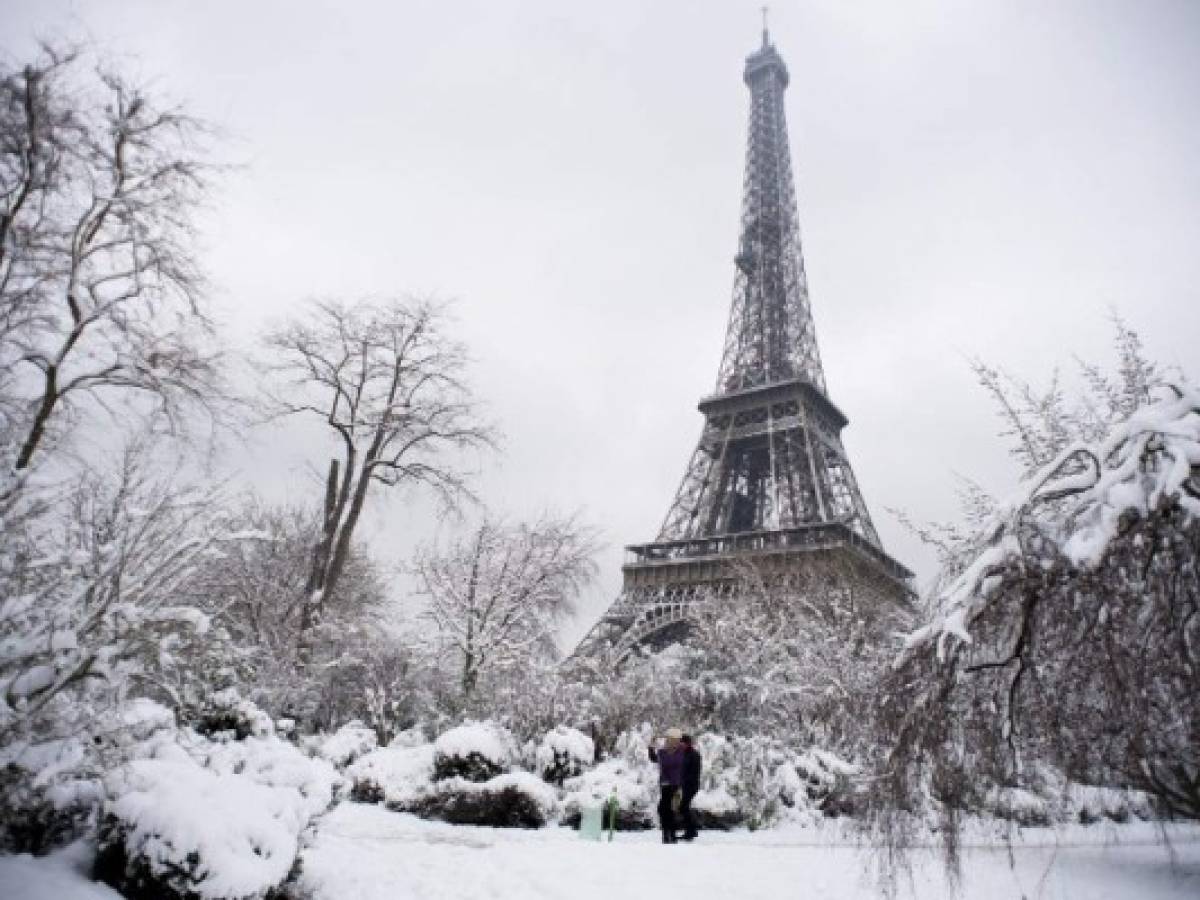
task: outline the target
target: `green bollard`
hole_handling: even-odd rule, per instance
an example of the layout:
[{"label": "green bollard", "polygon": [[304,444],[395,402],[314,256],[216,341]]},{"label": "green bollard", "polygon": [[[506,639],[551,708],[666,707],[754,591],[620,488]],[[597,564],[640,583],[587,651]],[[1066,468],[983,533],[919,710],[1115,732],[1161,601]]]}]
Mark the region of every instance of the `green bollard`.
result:
[{"label": "green bollard", "polygon": [[614,833],[616,829],[617,817],[619,809],[619,802],[614,789],[605,805],[608,828],[608,841],[612,842]]}]

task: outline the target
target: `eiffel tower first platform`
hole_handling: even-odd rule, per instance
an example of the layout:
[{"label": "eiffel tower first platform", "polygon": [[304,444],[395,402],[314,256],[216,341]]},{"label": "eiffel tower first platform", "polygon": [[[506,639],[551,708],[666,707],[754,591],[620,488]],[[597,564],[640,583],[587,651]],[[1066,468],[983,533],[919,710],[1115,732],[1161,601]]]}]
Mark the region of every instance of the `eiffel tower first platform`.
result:
[{"label": "eiffel tower first platform", "polygon": [[715,392],[698,403],[706,423],[656,541],[627,547],[622,594],[583,640],[575,655],[622,659],[637,648],[653,651],[686,638],[689,620],[700,603],[716,602],[736,589],[743,565],[751,563],[813,591],[850,589],[867,602],[908,604],[912,573],[883,550],[839,436],[849,420],[829,398],[815,334],[802,255],[784,107],[789,72],[764,27],[762,47],[747,58],[743,75],[751,100],[740,231],[731,310]]}]

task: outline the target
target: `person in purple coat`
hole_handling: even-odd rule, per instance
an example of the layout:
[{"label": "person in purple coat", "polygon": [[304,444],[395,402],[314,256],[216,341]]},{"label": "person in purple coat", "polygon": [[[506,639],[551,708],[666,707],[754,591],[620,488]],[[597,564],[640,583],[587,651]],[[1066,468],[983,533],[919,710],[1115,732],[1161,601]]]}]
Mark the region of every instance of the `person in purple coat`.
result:
[{"label": "person in purple coat", "polygon": [[658,763],[661,795],[657,809],[663,834],[663,843],[676,843],[675,831],[674,800],[682,789],[684,773],[684,749],[681,743],[682,732],[676,728],[670,728],[666,733],[664,746],[656,748],[653,740],[648,748],[650,761]]}]

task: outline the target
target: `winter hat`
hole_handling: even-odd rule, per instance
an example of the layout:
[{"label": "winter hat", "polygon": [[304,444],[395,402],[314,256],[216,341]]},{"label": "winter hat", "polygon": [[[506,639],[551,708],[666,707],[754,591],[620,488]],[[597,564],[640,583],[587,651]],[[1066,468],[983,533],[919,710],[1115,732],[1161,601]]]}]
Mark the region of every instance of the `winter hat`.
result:
[{"label": "winter hat", "polygon": [[678,728],[669,728],[666,732],[665,736],[669,739],[674,739],[679,740],[682,736],[682,731]]}]

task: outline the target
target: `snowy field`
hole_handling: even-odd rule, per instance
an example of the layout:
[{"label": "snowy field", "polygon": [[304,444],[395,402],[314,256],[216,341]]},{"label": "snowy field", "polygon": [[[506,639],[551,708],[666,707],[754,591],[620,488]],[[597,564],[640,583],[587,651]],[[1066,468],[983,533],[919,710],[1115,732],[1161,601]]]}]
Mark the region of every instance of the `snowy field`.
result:
[{"label": "snowy field", "polygon": [[[673,896],[691,898],[815,898],[843,900],[881,896],[867,854],[828,834],[782,829],[755,833],[705,834],[697,843],[663,847],[654,833],[618,834],[613,844],[584,842],[566,828],[519,831],[455,826],[427,822],[372,806],[344,803],[323,820],[317,839],[303,856],[303,884],[317,900],[454,900],[461,898],[611,900]],[[935,900],[957,896],[977,900],[1068,898],[1072,900],[1196,900],[1200,895],[1200,828],[1176,829],[1171,852],[1154,842],[1153,826],[1102,826],[1058,832],[1036,831],[1042,844],[1014,847],[1013,865],[1004,846],[966,849],[964,882],[958,894],[949,888],[931,850],[919,855],[912,883],[900,885],[899,896]]]},{"label": "snowy field", "polygon": [[[863,900],[883,896],[868,853],[853,846],[850,835],[835,830],[775,829],[756,833],[704,834],[697,843],[663,847],[654,833],[618,834],[613,844],[584,842],[566,827],[529,831],[468,827],[429,822],[374,806],[345,803],[322,819],[315,841],[304,854],[300,896],[316,900],[636,900],[668,896],[746,900],[765,898],[820,898],[824,900]],[[1011,855],[1001,840],[964,848],[964,880],[957,891],[947,884],[934,850],[918,851],[912,878],[899,883],[897,897],[925,900],[1196,900],[1200,895],[1200,826],[1172,827],[1169,848],[1156,841],[1156,826],[1136,824],[1029,830],[1016,837]],[[88,855],[79,844],[47,859],[0,857],[0,897],[4,900],[121,900],[115,891],[85,879]]]}]

